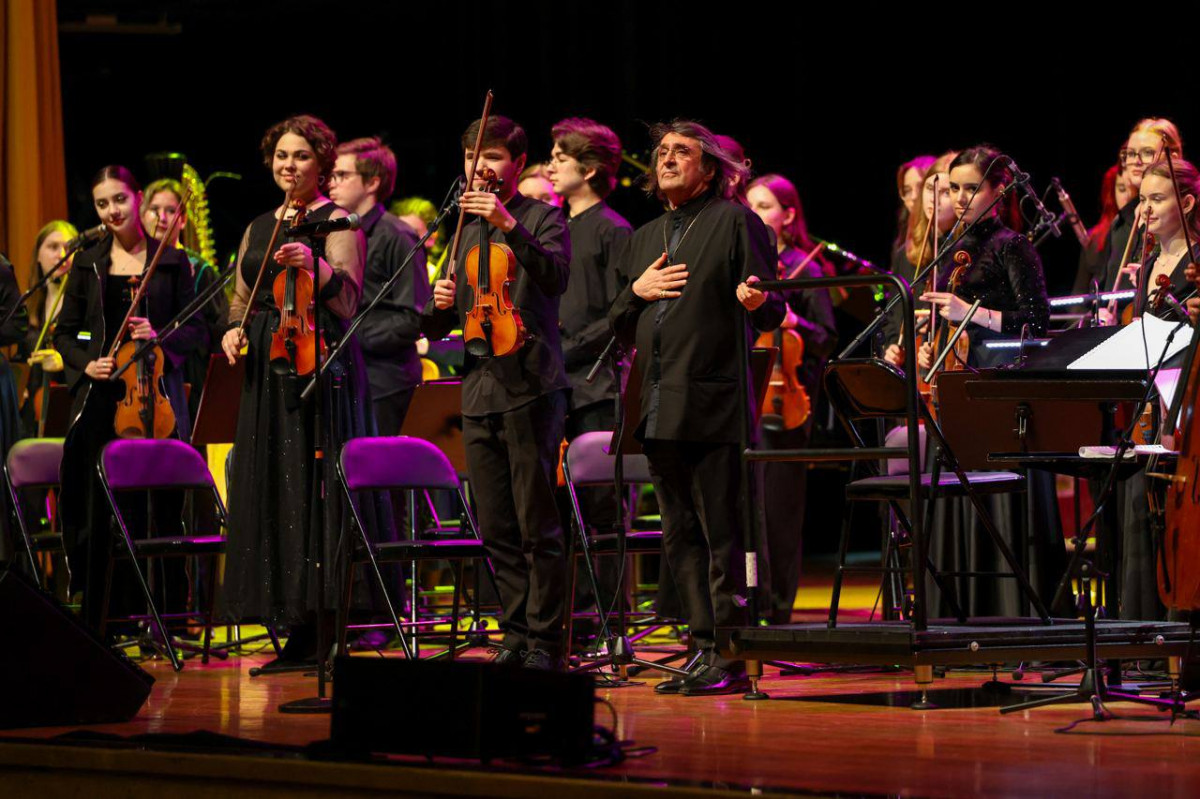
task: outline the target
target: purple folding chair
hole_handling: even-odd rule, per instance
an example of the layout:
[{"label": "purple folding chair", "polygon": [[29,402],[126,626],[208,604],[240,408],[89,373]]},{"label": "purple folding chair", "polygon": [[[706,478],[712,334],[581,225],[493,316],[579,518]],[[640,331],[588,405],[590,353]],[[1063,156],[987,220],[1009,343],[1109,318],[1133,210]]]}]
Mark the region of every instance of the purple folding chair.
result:
[{"label": "purple folding chair", "polygon": [[[227,653],[211,650],[217,571],[215,559],[225,552],[225,539],[221,531],[227,527],[226,510],[204,459],[191,445],[176,439],[120,439],[109,442],[103,449],[97,467],[112,511],[119,527],[124,546],[116,545],[108,564],[102,606],[101,636],[110,620],[108,616],[114,557],[124,557],[131,561],[152,620],[162,642],[154,641],[156,647],[165,651],[176,671],[182,670],[182,662],[176,652],[177,647],[186,651],[198,651],[202,656],[202,663],[207,663],[210,656],[225,658]],[[213,533],[147,537],[135,539],[117,501],[117,494],[137,492],[143,493],[166,490],[208,492],[217,509],[218,529]],[[207,606],[204,611],[160,614],[147,581],[138,563],[140,558],[208,556],[215,560],[209,572]],[[203,646],[197,647],[170,637],[165,621],[182,622],[199,619],[204,625]]]},{"label": "purple folding chair", "polygon": [[[404,624],[400,621],[380,568],[380,563],[407,562],[411,564],[414,593],[417,580],[416,565],[421,560],[448,560],[454,564],[454,585],[449,648],[442,654],[454,659],[458,649],[457,639],[464,560],[476,560],[483,564],[490,578],[494,581],[489,560],[457,473],[445,454],[433,444],[423,439],[405,436],[355,438],[346,442],[341,451],[337,467],[339,479],[347,497],[357,538],[347,563],[344,600],[339,619],[339,651],[345,651],[349,608],[354,586],[354,573],[356,565],[369,564],[386,603],[392,626],[407,658],[420,658],[418,634],[421,625],[415,597],[410,609],[410,620]],[[438,490],[454,491],[457,495],[472,538],[425,537],[416,524],[414,502],[410,499],[410,539],[374,542],[369,539],[357,500],[359,491],[415,491]],[[478,628],[478,590],[476,595],[475,624]],[[404,630],[411,627],[411,638]]]},{"label": "purple folding chair", "polygon": [[10,449],[4,465],[5,476],[12,508],[15,515],[21,543],[28,557],[32,576],[44,588],[42,571],[37,564],[36,554],[40,552],[57,552],[65,554],[61,532],[56,530],[56,518],[50,518],[50,529],[43,531],[31,532],[28,527],[26,516],[21,500],[21,492],[26,490],[57,489],[61,481],[59,474],[63,451],[64,438],[27,438],[17,442]]},{"label": "purple folding chair", "polygon": [[[563,470],[574,519],[576,535],[568,595],[567,640],[571,641],[574,619],[590,617],[597,614],[575,612],[575,592],[578,575],[578,563],[582,558],[598,607],[602,596],[600,592],[592,559],[594,555],[617,555],[620,551],[620,536],[615,532],[594,530],[584,517],[578,493],[580,488],[613,487],[615,460],[608,450],[613,435],[609,430],[582,433],[570,443],[564,459]],[[661,552],[662,530],[632,529],[628,518],[621,520],[625,527],[625,555],[630,556],[640,554],[657,554]],[[645,454],[622,454],[622,474],[624,485],[628,487],[651,483],[649,464]],[[658,618],[640,619],[631,618],[628,623],[633,626],[650,626],[633,636],[634,640],[643,638],[663,623]],[[606,639],[609,633],[605,615],[600,612],[601,633]],[[632,599],[632,592],[626,592],[625,602]]]}]

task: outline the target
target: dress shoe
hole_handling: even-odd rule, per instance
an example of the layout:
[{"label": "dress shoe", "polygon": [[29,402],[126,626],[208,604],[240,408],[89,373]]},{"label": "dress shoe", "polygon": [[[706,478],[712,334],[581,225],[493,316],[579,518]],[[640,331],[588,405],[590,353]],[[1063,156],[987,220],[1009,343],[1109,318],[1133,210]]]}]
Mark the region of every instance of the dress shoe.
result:
[{"label": "dress shoe", "polygon": [[716,666],[707,666],[705,669],[688,678],[678,692],[684,696],[710,696],[744,693],[750,690],[750,681],[743,670],[732,671]]},{"label": "dress shoe", "polygon": [[657,694],[679,694],[686,684],[692,679],[708,668],[707,664],[697,663],[688,674],[677,676],[657,684],[654,689]]},{"label": "dress shoe", "polygon": [[543,649],[535,648],[530,650],[526,654],[522,663],[522,668],[543,671],[556,671],[560,672],[564,670],[564,666],[563,659],[559,656],[554,655]]},{"label": "dress shoe", "polygon": [[499,645],[496,649],[491,661],[495,665],[515,667],[523,664],[526,653],[522,651]]}]

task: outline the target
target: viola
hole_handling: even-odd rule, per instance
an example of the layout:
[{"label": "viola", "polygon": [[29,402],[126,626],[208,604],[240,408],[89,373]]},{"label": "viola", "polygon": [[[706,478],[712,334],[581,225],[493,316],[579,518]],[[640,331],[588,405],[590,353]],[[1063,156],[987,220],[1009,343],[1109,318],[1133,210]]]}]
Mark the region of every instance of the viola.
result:
[{"label": "viola", "polygon": [[[495,356],[499,357],[513,353],[524,344],[526,332],[518,310],[512,303],[510,287],[516,276],[516,261],[514,253],[505,244],[489,241],[489,224],[481,216],[478,221],[479,242],[469,250],[465,260],[465,267],[472,300],[463,326],[464,346],[467,352],[477,357]],[[497,191],[497,177],[495,171],[484,167],[477,173],[485,180],[485,191]]]},{"label": "viola", "polygon": [[[316,329],[315,317],[314,284],[312,274],[300,267],[286,265],[274,278],[272,292],[280,316],[271,340],[270,361],[272,369],[281,374],[304,376],[312,373],[316,367],[318,347],[323,359],[326,351],[325,343]],[[297,204],[292,226],[302,224],[305,214],[304,206]],[[314,270],[320,266],[314,263]]]}]

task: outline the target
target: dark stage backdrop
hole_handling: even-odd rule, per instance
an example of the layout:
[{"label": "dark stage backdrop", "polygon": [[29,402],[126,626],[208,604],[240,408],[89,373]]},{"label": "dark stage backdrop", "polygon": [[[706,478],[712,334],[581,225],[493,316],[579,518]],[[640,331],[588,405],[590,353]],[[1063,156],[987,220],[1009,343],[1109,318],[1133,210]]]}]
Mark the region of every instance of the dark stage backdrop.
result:
[{"label": "dark stage backdrop", "polygon": [[[460,166],[460,131],[478,114],[486,87],[496,90],[495,110],[527,126],[534,158],[548,155],[550,124],[566,115],[589,115],[614,127],[633,153],[647,150],[646,123],[677,116],[694,117],[743,142],[757,172],[780,171],[799,185],[812,232],[886,265],[896,210],[894,169],[911,156],[988,141],[1010,153],[1043,192],[1054,175],[1064,180],[1089,225],[1096,220],[1100,179],[1132,123],[1145,114],[1167,115],[1180,123],[1185,139],[1200,136],[1200,123],[1182,50],[1122,66],[1113,55],[1115,30],[1094,39],[1075,30],[1041,28],[1033,10],[968,22],[943,13],[937,27],[859,8],[841,19],[809,16],[803,3],[783,10],[751,3],[728,4],[721,12],[701,12],[701,5],[645,2],[379,3],[298,0],[288,3],[59,0],[67,170],[73,222],[93,224],[87,181],[104,163],[122,162],[144,176],[146,152],[183,151],[204,177],[217,169],[242,173],[242,182],[214,181],[209,198],[220,253],[231,253],[248,221],[280,198],[257,152],[266,126],[290,113],[311,112],[325,119],[343,139],[379,133],[393,146],[401,163],[397,195],[421,194],[437,201]],[[1064,291],[1074,275],[1079,245],[1066,238],[1042,247],[1052,291]],[[621,188],[612,202],[637,224],[657,213],[656,206],[634,188]],[[96,14],[116,15],[116,27],[95,19]]]}]

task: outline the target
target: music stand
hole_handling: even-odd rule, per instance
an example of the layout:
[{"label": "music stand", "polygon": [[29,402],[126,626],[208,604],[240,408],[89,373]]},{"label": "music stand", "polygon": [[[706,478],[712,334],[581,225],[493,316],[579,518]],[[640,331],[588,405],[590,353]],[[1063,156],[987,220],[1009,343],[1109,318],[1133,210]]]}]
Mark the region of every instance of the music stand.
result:
[{"label": "music stand", "polygon": [[239,358],[236,364],[231,366],[224,354],[212,354],[210,358],[203,389],[192,431],[191,442],[193,446],[202,446],[210,444],[228,444],[234,442],[245,375],[245,358]]},{"label": "music stand", "polygon": [[427,381],[416,387],[399,434],[426,440],[438,447],[447,457],[460,475],[466,475],[465,451],[462,438],[462,381],[457,378]]},{"label": "music stand", "polygon": [[66,385],[56,384],[51,384],[46,387],[50,391],[43,434],[46,438],[61,438],[65,437],[71,425],[72,419],[72,400],[69,389]]}]

